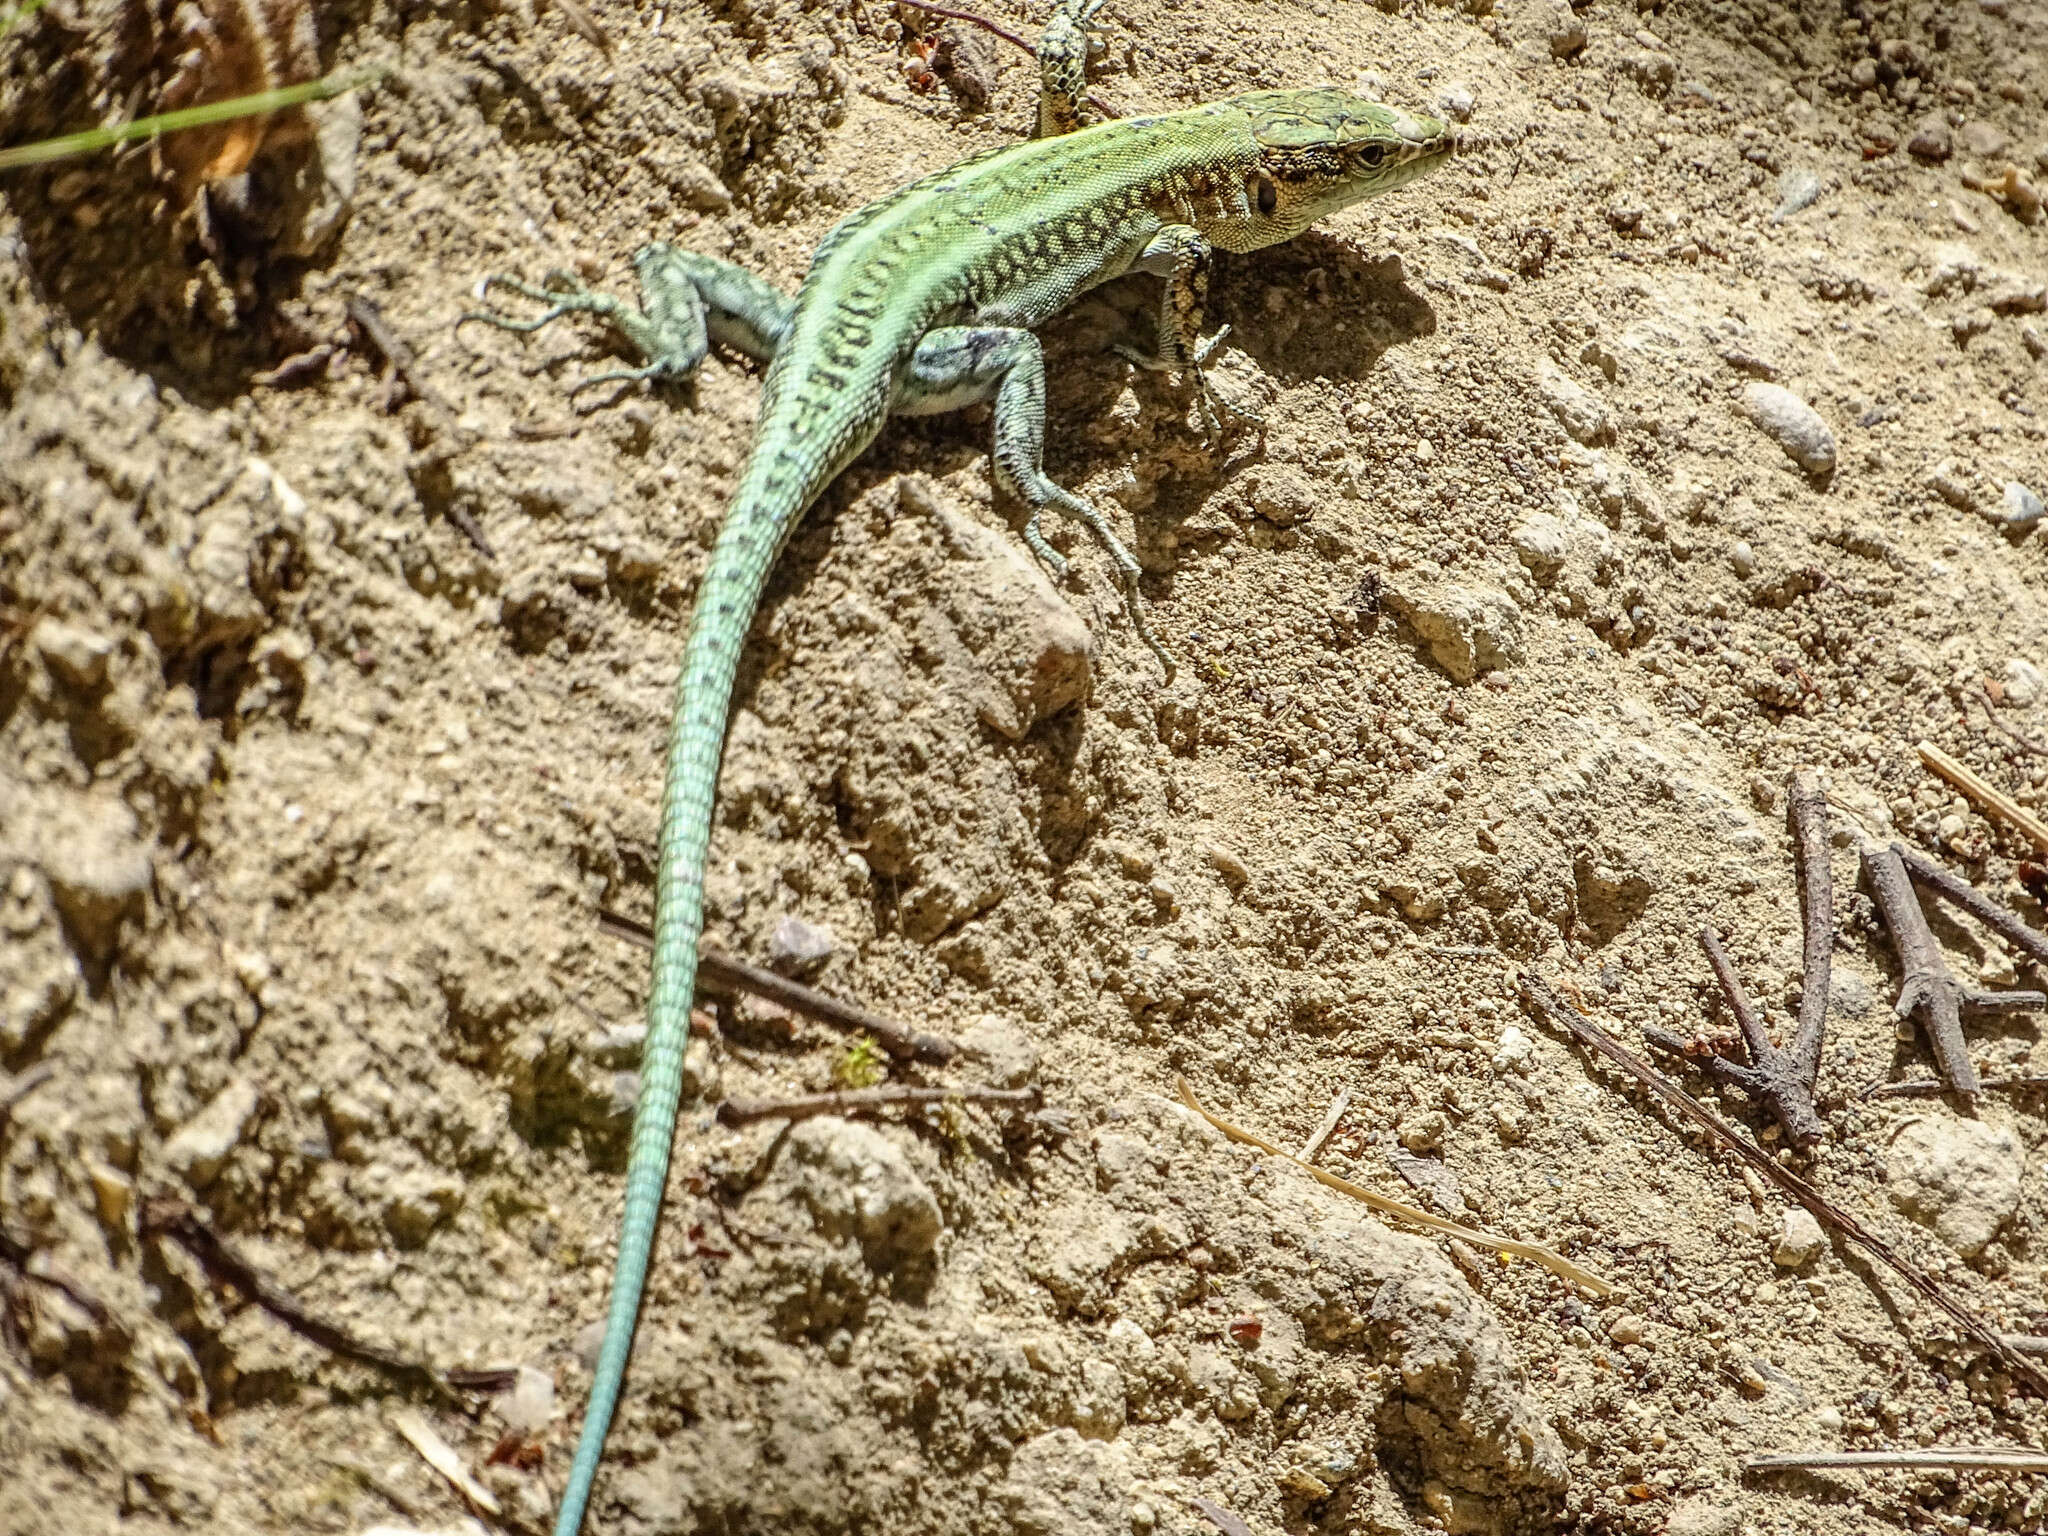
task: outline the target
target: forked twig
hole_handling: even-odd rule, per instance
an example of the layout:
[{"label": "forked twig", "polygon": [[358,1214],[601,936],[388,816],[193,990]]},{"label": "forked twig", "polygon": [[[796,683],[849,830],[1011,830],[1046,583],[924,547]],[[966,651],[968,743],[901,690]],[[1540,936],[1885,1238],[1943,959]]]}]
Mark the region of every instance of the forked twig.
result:
[{"label": "forked twig", "polygon": [[1912,881],[1948,901],[1984,924],[2037,962],[2048,965],[2048,936],[2028,925],[2011,910],[1988,897],[1944,867],[1896,841],[1891,845]]},{"label": "forked twig", "polygon": [[[1797,1145],[1817,1144],[1826,1133],[1815,1106],[1815,1087],[1824,1032],[1835,930],[1832,901],[1832,877],[1827,848],[1826,798],[1814,770],[1799,767],[1790,777],[1788,810],[1802,890],[1804,941],[1799,1022],[1790,1048],[1782,1051],[1772,1044],[1763,1021],[1752,1006],[1718,934],[1709,926],[1699,937],[1743,1037],[1750,1063],[1746,1066],[1716,1055],[1705,1059],[1704,1066],[1717,1081],[1737,1087],[1770,1111]],[[1685,1042],[1662,1029],[1645,1029],[1644,1036],[1661,1049],[1682,1053]]]},{"label": "forked twig", "polygon": [[1953,976],[1930,929],[1908,876],[1900,845],[1883,848],[1867,843],[1860,852],[1864,872],[1875,894],[1901,963],[1902,983],[1893,1013],[1900,1018],[1913,1017],[1921,1024],[1942,1075],[1954,1093],[1968,1100],[1982,1088],[1962,1030],[1963,1009],[1978,1013],[2010,1011],[2048,1006],[2048,996],[2036,991],[1993,992],[1966,987]]},{"label": "forked twig", "polygon": [[1540,976],[1524,972],[1518,979],[1520,993],[1533,1012],[1624,1071],[1735,1154],[1761,1176],[1776,1184],[1826,1227],[1872,1254],[1946,1315],[2035,1392],[2048,1397],[2048,1375],[1946,1292],[1934,1279],[1821,1194],[1814,1186],[1776,1161],[1683,1090],[1660,1075],[1600,1028],[1571,1009]]}]

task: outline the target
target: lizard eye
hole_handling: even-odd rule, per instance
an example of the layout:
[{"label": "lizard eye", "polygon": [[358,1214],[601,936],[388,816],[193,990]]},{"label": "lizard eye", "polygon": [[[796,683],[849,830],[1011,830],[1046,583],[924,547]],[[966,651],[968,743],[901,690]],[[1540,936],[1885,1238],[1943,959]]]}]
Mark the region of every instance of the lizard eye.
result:
[{"label": "lizard eye", "polygon": [[1382,165],[1386,152],[1384,146],[1377,144],[1367,144],[1357,151],[1357,158],[1366,169],[1377,169]]},{"label": "lizard eye", "polygon": [[1278,198],[1276,185],[1270,178],[1259,177],[1255,191],[1257,208],[1260,214],[1270,216],[1276,211]]}]

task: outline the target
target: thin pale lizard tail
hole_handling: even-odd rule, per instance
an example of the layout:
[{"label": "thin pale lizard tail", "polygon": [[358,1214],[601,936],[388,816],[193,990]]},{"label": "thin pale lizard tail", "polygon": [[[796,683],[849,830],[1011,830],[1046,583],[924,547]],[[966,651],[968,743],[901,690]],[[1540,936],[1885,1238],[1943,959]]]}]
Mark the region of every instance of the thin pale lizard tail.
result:
[{"label": "thin pale lizard tail", "polygon": [[794,524],[839,463],[821,464],[792,444],[751,461],[710,558],[696,602],[679,679],[669,742],[660,835],[651,995],[626,1178],[625,1209],[602,1342],[573,1464],[557,1512],[554,1536],[578,1536],[627,1366],[669,1164],[703,921],[704,874],[717,776],[739,655],[772,565]]}]

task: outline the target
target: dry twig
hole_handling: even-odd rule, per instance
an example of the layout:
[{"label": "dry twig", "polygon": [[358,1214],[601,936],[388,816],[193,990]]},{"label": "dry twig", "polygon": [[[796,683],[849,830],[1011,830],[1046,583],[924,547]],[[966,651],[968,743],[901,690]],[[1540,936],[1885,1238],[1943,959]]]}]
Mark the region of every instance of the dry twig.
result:
[{"label": "dry twig", "polygon": [[2048,825],[1982,778],[1971,769],[1931,742],[1923,741],[1916,744],[1916,750],[1924,764],[1992,815],[2007,822],[2034,843],[2037,851],[2048,853]]},{"label": "dry twig", "polygon": [[[924,3],[924,0],[899,0],[902,4],[925,13],[963,22],[979,28],[1019,48],[1032,58],[1036,58],[1036,49],[1019,35],[988,18],[975,13]],[[1085,99],[1102,117],[1114,119],[1120,116],[1098,97],[1090,93]]]},{"label": "dry twig", "polygon": [[1312,1162],[1318,1152],[1339,1124],[1351,1101],[1351,1094],[1346,1091],[1340,1093],[1333,1099],[1318,1126],[1294,1156],[1296,1160],[1305,1163]]},{"label": "dry twig", "polygon": [[2048,996],[2034,991],[1991,992],[1965,987],[1949,970],[1906,873],[1901,847],[1865,844],[1861,856],[1865,874],[1874,891],[1901,963],[1902,983],[1893,1011],[1899,1018],[1915,1017],[1926,1035],[1943,1077],[1956,1094],[1968,1100],[1981,1086],[1969,1053],[1961,1022],[1964,1009],[1977,1013],[2011,1011],[2048,1006]]},{"label": "dry twig", "polygon": [[2048,1453],[2025,1447],[1972,1446],[1934,1447],[1912,1450],[1882,1450],[1777,1454],[1748,1458],[1743,1462],[1744,1471],[1830,1469],[1869,1469],[1902,1468],[1942,1470],[1985,1469],[2048,1472]]},{"label": "dry twig", "polygon": [[862,1114],[893,1106],[921,1107],[953,1102],[1011,1106],[1018,1109],[1036,1108],[1041,1097],[1038,1089],[954,1088],[884,1085],[879,1087],[814,1094],[782,1100],[725,1100],[718,1106],[718,1117],[722,1124],[734,1127],[765,1119],[801,1120],[828,1114]]},{"label": "dry twig", "polygon": [[2048,746],[2022,733],[1999,717],[1996,704],[1986,689],[1965,696],[1974,699],[1985,711],[1989,722],[2017,746],[2030,755],[2048,757]]},{"label": "dry twig", "polygon": [[[765,969],[735,959],[707,943],[700,946],[698,980],[700,987],[716,991],[750,993],[850,1033],[866,1032],[896,1058],[944,1066],[960,1054],[960,1045],[945,1037],[915,1029]],[[608,910],[599,911],[599,925],[604,931],[641,947],[652,947],[652,934],[644,923]]]},{"label": "dry twig", "polygon": [[1263,1138],[1210,1112],[1197,1100],[1186,1078],[1177,1075],[1175,1081],[1184,1104],[1229,1138],[1295,1164],[1319,1182],[1388,1215],[1479,1246],[1525,1258],[1601,1296],[1613,1293],[1614,1285],[1547,1248],[1501,1237],[1460,1224],[1392,1199],[1296,1158]]},{"label": "dry twig", "polygon": [[1945,1291],[1936,1281],[1820,1193],[1813,1185],[1783,1166],[1684,1091],[1660,1075],[1600,1028],[1568,1007],[1540,976],[1525,972],[1517,979],[1521,995],[1533,1012],[1592,1051],[1613,1062],[1808,1210],[1824,1227],[1859,1245],[1899,1275],[1908,1285],[1952,1320],[2033,1391],[2048,1397],[2048,1376]]},{"label": "dry twig", "polygon": [[1912,881],[1955,905],[1994,931],[2039,964],[2048,965],[2048,936],[2026,924],[2017,914],[1983,894],[1949,870],[1896,841],[1891,845]]},{"label": "dry twig", "polygon": [[[1750,1059],[1747,1066],[1716,1055],[1703,1063],[1715,1080],[1738,1088],[1768,1109],[1798,1145],[1818,1144],[1825,1132],[1815,1105],[1815,1087],[1824,1032],[1835,930],[1832,902],[1832,877],[1827,848],[1826,798],[1813,769],[1795,768],[1789,784],[1789,810],[1803,895],[1804,944],[1799,1022],[1790,1048],[1782,1051],[1772,1044],[1763,1021],[1752,1006],[1716,931],[1704,928],[1699,938],[1740,1030]],[[1685,1042],[1661,1029],[1644,1029],[1645,1037],[1661,1049],[1682,1053]]]},{"label": "dry twig", "polygon": [[189,1252],[215,1281],[232,1286],[298,1333],[333,1352],[380,1368],[407,1380],[422,1383],[440,1400],[459,1407],[459,1401],[447,1376],[424,1363],[363,1340],[341,1326],[314,1315],[301,1301],[262,1273],[201,1221],[196,1212],[178,1200],[165,1198],[146,1202],[141,1226],[145,1235],[172,1237]]},{"label": "dry twig", "polygon": [[[1903,1081],[1875,1083],[1865,1089],[1859,1097],[1866,1099],[1937,1097],[1949,1090],[1949,1085],[1940,1079],[1915,1079]],[[2048,1088],[2048,1075],[2019,1075],[1981,1079],[1980,1090],[1987,1091],[2037,1092]]]}]

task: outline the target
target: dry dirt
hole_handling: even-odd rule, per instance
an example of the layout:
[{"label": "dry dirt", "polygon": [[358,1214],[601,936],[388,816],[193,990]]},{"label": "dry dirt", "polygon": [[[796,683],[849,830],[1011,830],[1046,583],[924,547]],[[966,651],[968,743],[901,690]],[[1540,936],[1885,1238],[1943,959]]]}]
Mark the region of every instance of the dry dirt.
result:
[{"label": "dry dirt", "polygon": [[[1713,922],[1780,1029],[1800,966],[1786,777],[1813,764],[1831,788],[1840,935],[1821,1090],[1828,1140],[1788,1159],[2001,1331],[2048,1333],[2048,1126],[2039,1092],[1863,1100],[1870,1084],[1930,1075],[1927,1044],[1891,1017],[1898,967],[1855,886],[1855,839],[1896,833],[2040,922],[2016,841],[1926,774],[1913,743],[1931,738],[2030,805],[2048,788],[2044,535],[2005,518],[2047,489],[2048,223],[2048,10],[2034,0],[1450,6],[1110,0],[1094,89],[1123,113],[1323,80],[1469,116],[1470,150],[1448,170],[1267,254],[1218,262],[1216,387],[1239,413],[1209,432],[1186,391],[1106,350],[1147,335],[1149,279],[1100,290],[1051,327],[1054,474],[1113,512],[1182,672],[1164,685],[1085,537],[1057,592],[1017,552],[1018,507],[990,490],[986,412],[895,425],[807,518],[750,639],[713,846],[710,933],[760,959],[787,917],[830,933],[820,985],[981,1048],[925,1082],[1039,1084],[1045,1112],[723,1130],[715,1101],[829,1087],[846,1039],[757,1003],[724,1004],[692,1074],[638,1356],[599,1484],[591,1531],[1194,1533],[1204,1497],[1260,1532],[2031,1530],[2048,1528],[2042,1479],[1981,1473],[1746,1474],[1756,1452],[2044,1440],[2048,1410],[1887,1273],[1838,1245],[1781,1266],[1782,1202],[1519,1008],[1517,973],[1548,975],[1632,1046],[1647,1023],[1730,1043],[1696,934]],[[1030,62],[971,31],[935,83],[886,5],[593,1],[609,58],[559,8],[433,1],[322,12],[323,59],[395,63],[384,86],[326,115],[318,163],[222,190],[208,232],[163,204],[144,156],[70,162],[0,182],[0,1498],[6,1533],[470,1530],[459,1498],[392,1429],[394,1411],[423,1413],[527,1530],[543,1524],[567,1462],[614,1238],[646,961],[598,913],[645,916],[670,686],[693,588],[749,439],[755,372],[714,357],[696,389],[563,393],[609,356],[597,328],[454,329],[480,275],[571,266],[617,292],[649,237],[742,261],[788,287],[835,219],[907,178],[1025,130]],[[1219,1111],[1292,1147],[1348,1092],[1326,1167],[1569,1254],[1619,1287],[1595,1302],[1539,1269],[1398,1231],[1168,1104],[1179,1072]],[[475,1418],[293,1333],[139,1219],[173,1195],[315,1314],[435,1364],[529,1367]],[[84,22],[56,6],[0,47],[0,118],[18,140],[125,105]],[[1766,379],[1809,402],[1838,445],[1832,474],[1808,474],[1744,410]],[[376,303],[438,400],[397,402],[344,304]],[[2035,1012],[1970,1026],[1987,1074],[2048,1073]],[[2000,941],[1936,920],[1961,976],[2014,985]],[[326,364],[253,377],[324,342]]]}]

